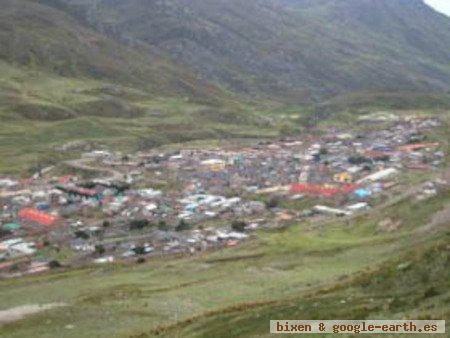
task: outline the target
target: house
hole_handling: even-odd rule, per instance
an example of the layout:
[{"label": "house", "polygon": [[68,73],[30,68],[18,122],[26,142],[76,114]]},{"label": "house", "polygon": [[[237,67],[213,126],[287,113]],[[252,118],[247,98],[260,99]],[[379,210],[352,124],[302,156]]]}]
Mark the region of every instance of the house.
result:
[{"label": "house", "polygon": [[5,223],[7,224],[3,224],[1,227],[3,230],[10,231],[10,232],[18,230],[21,228],[21,225],[16,223]]},{"label": "house", "polygon": [[18,213],[19,218],[37,223],[41,225],[47,226],[51,226],[55,224],[58,220],[58,217],[47,213],[42,212],[36,209],[30,208],[22,208]]},{"label": "house", "polygon": [[342,183],[350,183],[353,181],[353,177],[351,173],[347,172],[340,172],[342,173],[335,174],[333,178],[335,182]]},{"label": "house", "polygon": [[351,211],[357,211],[364,210],[368,208],[370,208],[369,207],[368,203],[364,202],[360,202],[360,203],[353,204],[346,207],[346,209],[350,210]]},{"label": "house", "polygon": [[334,208],[329,207],[320,205],[316,205],[318,206],[313,207],[313,210],[318,213],[325,214],[327,214],[339,216],[349,216],[353,214],[352,211]]},{"label": "house", "polygon": [[226,166],[226,162],[224,160],[218,159],[208,159],[210,160],[205,160],[201,162],[201,165],[204,170],[209,171],[215,172],[222,171],[224,170]]},{"label": "house", "polygon": [[358,183],[373,182],[379,181],[390,177],[397,174],[398,170],[394,168],[389,168],[377,172],[367,176],[359,180]]},{"label": "house", "polygon": [[308,195],[328,197],[332,197],[339,194],[348,194],[354,191],[358,187],[353,184],[347,184],[340,186],[333,186],[302,183],[291,184],[290,193],[293,194],[303,194]]}]

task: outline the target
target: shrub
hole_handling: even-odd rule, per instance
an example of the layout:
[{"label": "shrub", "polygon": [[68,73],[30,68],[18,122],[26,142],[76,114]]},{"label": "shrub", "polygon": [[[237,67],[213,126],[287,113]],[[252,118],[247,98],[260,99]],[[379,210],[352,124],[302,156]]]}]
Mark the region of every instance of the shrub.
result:
[{"label": "shrub", "polygon": [[50,269],[54,269],[62,267],[61,263],[60,262],[56,260],[53,260],[49,262],[48,265]]},{"label": "shrub", "polygon": [[149,226],[149,221],[145,219],[141,219],[137,220],[134,220],[130,221],[130,230],[139,230],[144,228],[148,226]]},{"label": "shrub", "polygon": [[247,224],[245,222],[236,220],[234,221],[233,221],[231,225],[232,229],[238,232],[244,232]]},{"label": "shrub", "polygon": [[105,249],[103,245],[99,244],[100,245],[95,245],[95,252],[100,255],[103,255],[105,253]]},{"label": "shrub", "polygon": [[280,198],[276,196],[271,198],[266,202],[266,206],[268,209],[277,208],[280,204]]},{"label": "shrub", "polygon": [[183,219],[181,219],[178,224],[176,228],[176,231],[181,231],[188,230],[192,227]]},{"label": "shrub", "polygon": [[167,231],[169,228],[167,224],[164,220],[160,220],[158,224],[158,229],[162,231]]},{"label": "shrub", "polygon": [[85,240],[89,239],[89,235],[84,231],[80,230],[77,230],[75,233],[76,238],[80,238]]},{"label": "shrub", "polygon": [[5,237],[11,234],[12,233],[8,230],[0,228],[0,238]]},{"label": "shrub", "polygon": [[134,248],[133,251],[134,251],[136,255],[144,255],[146,254],[145,249],[145,247],[143,246],[138,246]]}]

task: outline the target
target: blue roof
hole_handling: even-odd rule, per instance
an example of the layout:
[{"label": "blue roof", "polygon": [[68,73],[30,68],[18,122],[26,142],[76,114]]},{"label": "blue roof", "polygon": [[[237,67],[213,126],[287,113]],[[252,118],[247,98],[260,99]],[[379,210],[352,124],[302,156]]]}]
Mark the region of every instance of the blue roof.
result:
[{"label": "blue roof", "polygon": [[20,229],[21,227],[21,225],[16,223],[7,223],[2,225],[2,229],[11,231]]},{"label": "blue roof", "polygon": [[362,198],[367,197],[371,195],[371,192],[369,190],[365,189],[361,189],[363,188],[355,190],[355,194],[359,197]]}]

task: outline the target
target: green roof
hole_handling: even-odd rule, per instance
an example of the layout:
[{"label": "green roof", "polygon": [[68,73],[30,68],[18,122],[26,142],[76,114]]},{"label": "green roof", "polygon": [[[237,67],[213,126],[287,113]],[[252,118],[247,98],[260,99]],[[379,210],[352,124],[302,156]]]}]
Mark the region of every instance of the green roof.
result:
[{"label": "green roof", "polygon": [[4,224],[3,223],[2,228],[5,230],[14,231],[12,230],[17,230],[21,228],[21,225],[16,223],[6,223],[8,224]]}]

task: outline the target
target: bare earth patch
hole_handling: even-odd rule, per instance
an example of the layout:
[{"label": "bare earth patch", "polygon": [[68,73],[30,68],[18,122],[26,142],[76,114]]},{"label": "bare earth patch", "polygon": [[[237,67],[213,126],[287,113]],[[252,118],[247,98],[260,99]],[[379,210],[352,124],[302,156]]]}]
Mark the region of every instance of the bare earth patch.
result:
[{"label": "bare earth patch", "polygon": [[64,303],[50,303],[41,305],[37,304],[32,304],[20,306],[0,311],[0,324],[4,324],[12,322],[18,320],[22,319],[28,315],[36,314],[37,313],[59,307],[68,306]]}]

